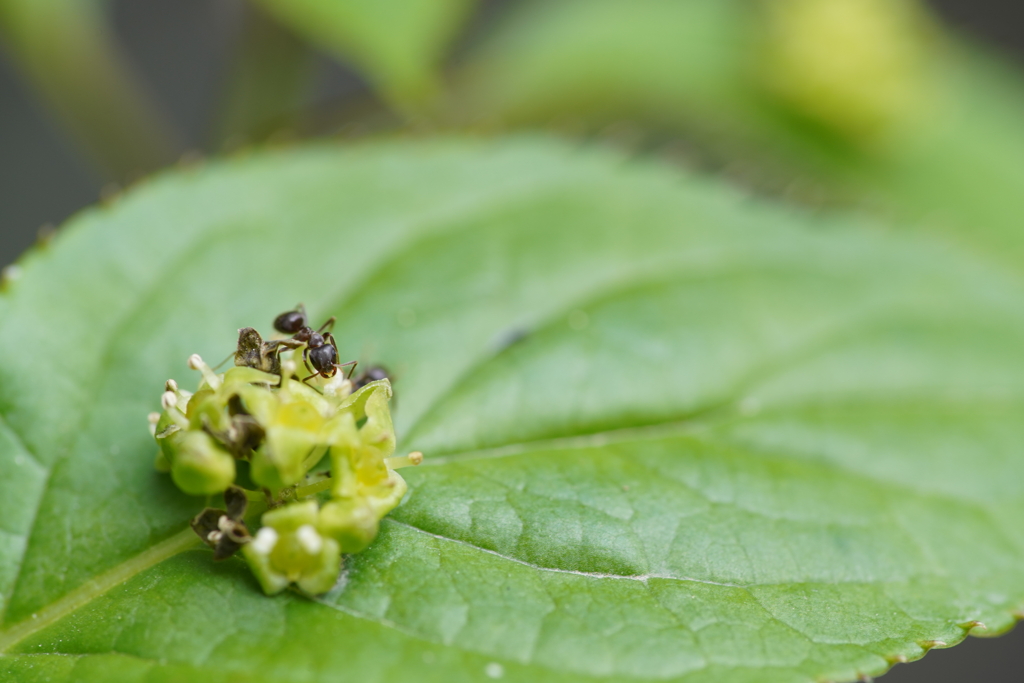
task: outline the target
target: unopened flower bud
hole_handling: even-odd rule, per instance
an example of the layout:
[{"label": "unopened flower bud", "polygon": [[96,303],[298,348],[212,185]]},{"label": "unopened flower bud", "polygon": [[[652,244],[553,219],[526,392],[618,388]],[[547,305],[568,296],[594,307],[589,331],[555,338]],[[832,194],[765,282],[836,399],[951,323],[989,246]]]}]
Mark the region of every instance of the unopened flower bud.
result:
[{"label": "unopened flower bud", "polygon": [[407,456],[399,457],[395,457],[387,458],[385,461],[388,467],[392,469],[397,469],[405,467],[421,465],[424,457],[421,451],[412,451]]},{"label": "unopened flower bud", "polygon": [[201,431],[190,431],[182,435],[171,463],[171,474],[176,485],[184,492],[193,495],[208,495],[224,491],[234,480],[236,472],[234,457],[218,447],[209,435]]},{"label": "unopened flower bud", "polygon": [[221,385],[221,380],[212,369],[203,360],[198,354],[192,354],[189,358],[187,363],[189,368],[194,370],[198,370],[202,373],[205,383],[213,390],[219,389]]}]

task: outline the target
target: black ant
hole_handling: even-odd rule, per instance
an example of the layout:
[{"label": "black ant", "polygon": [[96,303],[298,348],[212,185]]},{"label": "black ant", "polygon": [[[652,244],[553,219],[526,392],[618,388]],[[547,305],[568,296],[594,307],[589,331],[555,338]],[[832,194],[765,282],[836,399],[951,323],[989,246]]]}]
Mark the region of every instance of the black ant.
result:
[{"label": "black ant", "polygon": [[337,319],[332,316],[317,331],[308,326],[308,318],[304,307],[300,302],[295,309],[281,314],[275,319],[273,325],[278,332],[292,335],[292,340],[306,344],[303,350],[303,361],[312,374],[301,381],[306,382],[316,376],[333,377],[339,368],[349,367],[346,378],[350,377],[358,361],[351,361],[340,364],[336,341],[330,331]]},{"label": "black ant", "polygon": [[355,391],[372,382],[389,378],[389,374],[386,368],[379,366],[373,366],[352,380],[352,390]]}]

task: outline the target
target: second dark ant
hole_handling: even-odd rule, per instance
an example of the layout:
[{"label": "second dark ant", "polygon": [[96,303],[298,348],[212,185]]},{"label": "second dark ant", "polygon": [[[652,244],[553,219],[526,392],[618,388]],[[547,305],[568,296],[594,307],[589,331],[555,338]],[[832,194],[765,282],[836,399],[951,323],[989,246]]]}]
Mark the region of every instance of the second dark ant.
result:
[{"label": "second dark ant", "polygon": [[379,366],[373,366],[356,377],[352,382],[352,390],[356,391],[361,388],[374,381],[389,379],[389,373],[386,368]]},{"label": "second dark ant", "polygon": [[340,368],[349,367],[346,379],[350,377],[358,361],[340,362],[336,341],[330,331],[337,319],[332,315],[317,331],[308,325],[308,318],[304,306],[300,302],[294,310],[284,312],[275,319],[273,325],[278,332],[292,335],[291,339],[296,342],[304,343],[303,360],[307,368],[312,373],[301,381],[305,382],[317,376],[328,378],[333,377]]}]

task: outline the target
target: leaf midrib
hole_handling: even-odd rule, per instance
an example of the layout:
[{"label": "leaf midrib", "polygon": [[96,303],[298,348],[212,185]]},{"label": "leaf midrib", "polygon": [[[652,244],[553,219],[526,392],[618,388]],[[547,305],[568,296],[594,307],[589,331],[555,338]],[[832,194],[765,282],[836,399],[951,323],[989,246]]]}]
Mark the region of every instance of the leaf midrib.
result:
[{"label": "leaf midrib", "polygon": [[200,540],[189,527],[181,531],[97,576],[42,608],[26,619],[0,631],[0,654],[5,653],[16,644],[60,620],[104,594],[111,589],[127,581],[142,572],[182,552],[198,545]]},{"label": "leaf midrib", "polygon": [[[91,374],[92,379],[83,385],[97,384],[108,372],[115,360],[112,356],[115,343],[130,326],[130,322],[145,310],[145,304],[161,290],[174,273],[198,251],[235,233],[253,231],[241,230],[232,224],[221,229],[205,233],[182,249],[169,265],[159,272],[125,312],[109,330],[100,347],[99,361]],[[76,427],[72,432],[76,436],[56,456],[49,467],[34,510],[11,592],[0,609],[0,624],[2,624],[18,592],[30,547],[37,530],[37,523],[43,504],[47,498],[53,478],[58,469],[76,449],[100,402],[90,401],[79,414]],[[7,424],[9,430],[17,436],[20,443],[25,444],[25,439]]]}]

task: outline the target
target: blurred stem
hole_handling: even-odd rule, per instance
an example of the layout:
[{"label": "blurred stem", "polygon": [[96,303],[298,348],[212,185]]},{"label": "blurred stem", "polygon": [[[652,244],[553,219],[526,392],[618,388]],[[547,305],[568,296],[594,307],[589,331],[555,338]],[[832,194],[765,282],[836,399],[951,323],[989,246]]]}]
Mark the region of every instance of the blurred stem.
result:
[{"label": "blurred stem", "polygon": [[0,39],[31,85],[103,170],[113,178],[124,180],[174,161],[179,156],[173,133],[141,89],[134,75],[115,45],[101,8],[95,0],[0,0]]},{"label": "blurred stem", "polygon": [[313,79],[314,71],[313,54],[303,41],[277,22],[258,6],[247,4],[245,20],[236,55],[229,78],[215,134],[217,145],[230,147],[262,140],[278,130],[288,127],[290,121],[301,108]]},{"label": "blurred stem", "polygon": [[294,494],[296,499],[302,499],[330,489],[334,481],[328,476],[317,483],[296,487]]}]

